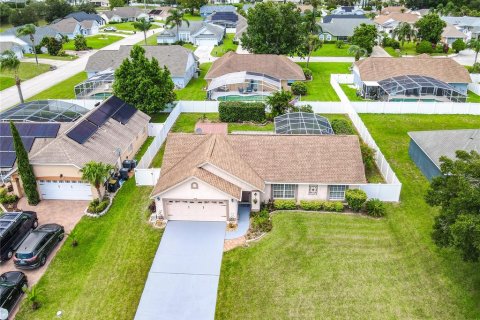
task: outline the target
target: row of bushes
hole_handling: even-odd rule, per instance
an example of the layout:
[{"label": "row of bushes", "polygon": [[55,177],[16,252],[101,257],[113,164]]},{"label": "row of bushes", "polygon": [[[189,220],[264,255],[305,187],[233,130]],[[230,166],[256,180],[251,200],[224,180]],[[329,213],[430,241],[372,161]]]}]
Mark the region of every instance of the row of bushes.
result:
[{"label": "row of bushes", "polygon": [[367,200],[368,197],[364,191],[360,189],[350,189],[346,191],[345,198],[349,206],[353,211],[358,212],[365,210],[366,214],[374,217],[381,217],[385,216],[386,212],[386,208],[384,203],[378,199],[374,199],[374,198]]},{"label": "row of bushes", "polygon": [[427,54],[436,53],[448,53],[449,49],[449,48],[448,44],[444,44],[432,45],[433,44],[428,41],[424,40],[422,41],[416,45],[416,52],[420,54],[427,53]]},{"label": "row of bushes", "polygon": [[91,213],[100,213],[104,211],[106,209],[110,202],[110,199],[107,197],[100,201],[98,198],[91,201],[88,207],[88,212]]},{"label": "row of bushes", "polygon": [[8,194],[7,189],[3,188],[0,188],[0,203],[5,204],[10,204],[15,203],[18,199],[18,197],[14,194]]},{"label": "row of bushes", "polygon": [[227,102],[221,102],[219,105],[219,117],[222,122],[241,122],[248,121],[261,122],[265,121],[266,117],[265,110],[265,105],[262,103],[252,103],[236,101],[229,101]]},{"label": "row of bushes", "polygon": [[342,212],[345,206],[341,202],[337,201],[332,201],[310,200],[301,200],[299,205],[297,205],[296,201],[292,199],[293,200],[285,199],[278,199],[274,201],[273,206],[275,210],[294,210],[299,209],[311,211],[323,211]]}]

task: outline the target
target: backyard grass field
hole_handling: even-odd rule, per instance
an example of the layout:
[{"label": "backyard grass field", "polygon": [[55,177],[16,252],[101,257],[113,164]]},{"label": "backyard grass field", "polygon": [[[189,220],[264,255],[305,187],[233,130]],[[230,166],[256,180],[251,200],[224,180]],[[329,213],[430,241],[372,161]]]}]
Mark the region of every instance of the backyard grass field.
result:
[{"label": "backyard grass field", "polygon": [[[106,34],[96,34],[98,35],[90,36],[86,37],[87,42],[87,46],[92,48],[93,49],[100,49],[124,38],[125,37]],[[70,50],[75,51],[74,40],[70,40],[69,42],[63,44],[63,49],[66,50]]]},{"label": "backyard grass field", "polygon": [[[18,72],[20,79],[23,81],[30,79],[50,70],[50,64],[45,64],[39,63],[37,67],[36,62],[21,62]],[[15,81],[14,72],[5,70],[0,72],[0,90],[3,90],[7,88],[15,85]]]},{"label": "backyard grass field", "polygon": [[177,100],[195,100],[200,101],[206,99],[206,92],[204,89],[206,86],[206,82],[204,78],[206,74],[211,67],[212,63],[204,63],[200,65],[200,74],[198,78],[192,78],[186,87],[175,91],[176,92]]},{"label": "backyard grass field", "polygon": [[34,100],[51,99],[75,99],[74,87],[78,84],[87,79],[87,73],[83,71],[51,87],[47,89],[28,99],[30,101]]},{"label": "backyard grass field", "polygon": [[[57,56],[53,56],[46,53],[41,53],[43,54],[37,54],[38,59],[48,59],[55,60],[70,61],[74,60],[78,58],[79,57],[75,55]],[[33,54],[28,53],[24,53],[24,57],[28,58],[32,58],[35,59],[35,55]]]},{"label": "backyard grass field", "polygon": [[312,52],[312,57],[318,57],[322,56],[329,57],[346,57],[353,56],[348,53],[349,46],[351,45],[345,44],[344,44],[342,48],[337,48],[335,43],[324,43],[322,47]]},{"label": "backyard grass field", "polygon": [[239,248],[225,254],[223,260],[216,314],[218,318],[239,319],[275,318],[320,319],[345,318],[362,319],[480,319],[479,293],[480,285],[479,263],[465,263],[457,253],[449,249],[438,249],[432,242],[430,236],[434,216],[438,211],[428,206],[423,199],[428,185],[426,180],[408,156],[408,131],[469,128],[480,128],[480,116],[408,115],[385,115],[363,114],[362,118],[403,184],[402,203],[388,206],[388,217],[380,220],[358,217],[327,214],[283,213],[273,216],[273,232],[249,248]]},{"label": "backyard grass field", "polygon": [[233,43],[233,39],[235,35],[236,34],[227,33],[224,38],[222,44],[214,47],[211,53],[211,55],[215,57],[219,57],[223,56],[226,52],[230,51],[234,51],[234,53],[237,49],[238,45]]},{"label": "backyard grass field", "polygon": [[356,89],[352,88],[351,88],[349,84],[340,84],[340,86],[350,101],[364,101],[366,100],[361,97],[357,96],[356,91]]},{"label": "backyard grass field", "polygon": [[[313,80],[304,82],[307,84],[307,95],[301,98],[302,101],[341,101],[330,84],[330,74],[341,74],[350,73],[349,68],[351,63],[317,63],[309,63],[308,68],[313,72]],[[303,63],[298,63],[302,68],[306,67],[306,63],[302,62]]]},{"label": "backyard grass field", "polygon": [[103,319],[128,320],[133,319],[142,293],[147,276],[162,234],[160,230],[152,228],[148,223],[148,207],[151,187],[136,187],[134,179],[130,179],[120,189],[109,212],[103,217],[96,219],[84,217],[75,228],[79,245],[75,248],[71,246],[68,238],[37,285],[41,303],[41,308],[33,312],[24,300],[16,317],[17,320],[32,320],[53,319],[58,310],[62,310],[66,319]]}]

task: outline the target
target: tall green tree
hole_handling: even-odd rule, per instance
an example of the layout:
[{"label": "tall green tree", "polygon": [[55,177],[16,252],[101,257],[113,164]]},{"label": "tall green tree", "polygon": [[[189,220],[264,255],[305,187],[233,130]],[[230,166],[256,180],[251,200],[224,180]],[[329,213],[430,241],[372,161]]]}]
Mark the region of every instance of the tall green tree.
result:
[{"label": "tall green tree", "polygon": [[51,22],[55,20],[56,19],[60,19],[73,12],[73,8],[69,3],[64,0],[47,0],[45,1],[46,5],[46,12],[45,19],[47,22]]},{"label": "tall green tree", "polygon": [[405,22],[401,22],[393,31],[392,35],[397,38],[400,42],[402,47],[403,47],[406,40],[411,41],[415,33],[415,31],[409,23]]},{"label": "tall green tree", "polygon": [[254,7],[249,9],[247,17],[248,26],[242,37],[241,41],[244,48],[253,53],[260,54],[271,54],[294,55],[304,43],[305,32],[302,18],[300,12],[293,3],[279,4],[270,1],[258,3]]},{"label": "tall green tree", "polygon": [[16,9],[12,10],[12,11],[9,17],[9,22],[14,26],[18,26],[31,23],[33,24],[37,24],[39,19],[39,18],[36,11],[34,10],[32,6],[27,6],[24,8]]},{"label": "tall green tree", "polygon": [[81,170],[83,180],[87,181],[94,186],[97,192],[99,200],[102,198],[101,187],[109,176],[111,171],[114,167],[109,164],[107,164],[100,162],[91,161],[86,163]]},{"label": "tall green tree", "polygon": [[2,2],[1,4],[0,2],[0,22],[1,24],[5,24],[9,23],[9,18],[12,12],[12,8],[8,5],[7,4]]},{"label": "tall green tree", "polygon": [[119,67],[115,71],[115,79],[113,85],[113,90],[115,95],[139,109],[145,112],[150,113],[162,111],[167,105],[175,100],[174,84],[171,78],[169,70],[165,67],[162,69],[154,57],[150,60],[145,57],[145,51],[141,46],[135,45],[130,52],[130,57],[125,59]]},{"label": "tall green tree", "polygon": [[274,92],[272,95],[268,96],[266,101],[267,103],[271,108],[271,115],[274,117],[287,113],[292,107],[291,103],[293,99],[293,96],[291,92],[282,90],[280,91]]},{"label": "tall green tree", "polygon": [[14,148],[17,158],[16,162],[17,162],[18,171],[22,181],[24,191],[27,197],[27,200],[30,205],[34,205],[39,204],[40,200],[37,188],[36,179],[29,161],[28,154],[24,146],[15,124],[10,120],[10,128],[13,138]]},{"label": "tall green tree", "polygon": [[93,3],[87,2],[83,2],[77,6],[76,7],[76,11],[82,11],[89,14],[93,14],[97,13],[96,7]]},{"label": "tall green tree", "polygon": [[24,102],[21,86],[21,80],[18,73],[18,70],[20,66],[20,62],[19,60],[13,51],[9,50],[7,50],[0,55],[0,71],[9,71],[13,72],[15,80],[15,84],[16,84],[19,97],[21,103],[25,103]]},{"label": "tall green tree", "polygon": [[305,42],[303,46],[301,46],[299,52],[298,51],[299,56],[307,56],[307,59],[306,66],[308,69],[310,59],[312,53],[323,46],[323,42],[320,40],[318,35],[314,34],[310,34],[305,37]]},{"label": "tall green tree", "polygon": [[480,38],[478,39],[471,39],[467,44],[467,48],[472,49],[476,53],[475,55],[474,64],[476,64],[478,60],[478,55],[480,51]]},{"label": "tall green tree", "polygon": [[208,4],[208,0],[180,0],[180,3],[182,7],[188,9],[193,16],[195,12],[195,10],[199,10],[201,6]]},{"label": "tall green tree", "polygon": [[363,23],[354,29],[354,33],[351,39],[351,43],[367,50],[368,53],[371,53],[374,46],[375,46],[378,35],[376,27],[373,25],[368,25]]},{"label": "tall green tree", "polygon": [[441,164],[441,171],[442,175],[433,179],[426,196],[426,202],[432,206],[436,206],[440,208],[440,214],[435,218],[434,229],[432,236],[436,244],[441,247],[455,247],[461,251],[465,260],[472,261],[478,261],[480,257],[480,154],[475,151],[468,152],[464,151],[456,151],[456,160],[445,157],[440,158]]},{"label": "tall green tree", "polygon": [[431,14],[426,15],[420,19],[414,24],[417,29],[417,34],[420,39],[428,41],[433,44],[431,45],[435,45],[440,41],[443,30],[446,26],[446,22],[441,19],[438,15],[434,13],[429,13]]},{"label": "tall green tree", "polygon": [[360,59],[360,57],[365,56],[368,54],[368,51],[365,49],[357,45],[351,45],[348,49],[348,53],[355,56],[355,61],[361,60]]},{"label": "tall green tree", "polygon": [[133,24],[134,28],[138,30],[143,32],[145,45],[147,45],[147,39],[146,34],[148,30],[152,27],[152,23],[144,18],[143,18],[133,22]]},{"label": "tall green tree", "polygon": [[36,32],[36,28],[34,24],[27,24],[17,29],[17,36],[28,36],[31,42],[35,57],[37,66],[38,66],[38,60],[37,53],[35,47],[35,40],[34,36]]},{"label": "tall green tree", "polygon": [[125,4],[125,0],[109,0],[109,4],[110,10],[113,10],[113,8],[118,7],[123,7]]},{"label": "tall green tree", "polygon": [[184,12],[176,9],[170,9],[169,12],[170,15],[166,18],[165,23],[167,25],[171,26],[175,26],[177,31],[177,40],[179,40],[179,27],[181,27],[185,22],[187,26],[191,26],[188,20],[184,17]]}]

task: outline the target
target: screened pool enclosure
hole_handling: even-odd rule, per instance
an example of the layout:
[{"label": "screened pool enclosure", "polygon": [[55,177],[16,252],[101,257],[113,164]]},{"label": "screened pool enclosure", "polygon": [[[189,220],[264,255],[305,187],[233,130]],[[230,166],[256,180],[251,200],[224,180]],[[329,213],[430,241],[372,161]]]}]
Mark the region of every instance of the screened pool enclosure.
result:
[{"label": "screened pool enclosure", "polygon": [[367,98],[383,101],[420,101],[431,102],[435,101],[442,102],[465,102],[467,98],[467,94],[459,89],[447,83],[430,77],[417,75],[408,75],[389,78],[373,83],[367,82],[363,84],[363,96]]},{"label": "screened pool enclosure", "polygon": [[309,134],[324,135],[335,134],[328,119],[322,116],[313,113],[297,112],[292,112],[274,118],[275,130],[275,134]]},{"label": "screened pool enclosure", "polygon": [[37,100],[20,104],[1,113],[0,114],[0,119],[1,121],[30,122],[71,122],[76,120],[89,111],[87,109],[76,104],[58,100]]},{"label": "screened pool enclosure", "polygon": [[107,71],[105,72],[99,73],[86,80],[79,84],[74,87],[75,94],[77,99],[105,99],[112,95],[112,87],[114,80],[114,75],[113,71]]}]

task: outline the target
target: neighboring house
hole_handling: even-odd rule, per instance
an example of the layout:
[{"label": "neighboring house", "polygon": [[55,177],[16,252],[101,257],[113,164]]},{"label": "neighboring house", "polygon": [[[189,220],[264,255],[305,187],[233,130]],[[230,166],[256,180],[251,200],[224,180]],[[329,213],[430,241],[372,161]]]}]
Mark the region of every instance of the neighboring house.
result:
[{"label": "neighboring house", "polygon": [[384,7],[381,11],[381,15],[388,15],[392,13],[404,13],[411,12],[411,10],[403,6],[386,6],[388,7]]},{"label": "neighboring house", "polygon": [[211,23],[220,26],[224,27],[226,29],[226,33],[235,33],[236,31],[236,27],[238,23],[239,19],[239,15],[237,13],[233,12],[215,12],[208,16],[205,20],[207,23]]},{"label": "neighboring house", "polygon": [[[172,80],[177,88],[182,88],[186,86],[192,77],[196,76],[198,66],[197,59],[192,51],[178,45],[170,46],[142,46],[145,50],[145,56],[150,59],[155,57],[161,67],[166,66],[170,71]],[[89,57],[85,70],[89,78],[100,72],[110,69],[114,70],[128,57],[133,46],[120,46],[119,50],[101,50]]]},{"label": "neighboring house", "polygon": [[362,24],[372,25],[374,23],[369,19],[332,19],[330,23],[319,23],[319,25],[322,29],[323,32],[319,33],[319,38],[324,41],[333,41],[338,40],[347,41],[349,37],[353,36],[354,29]]},{"label": "neighboring house", "polygon": [[239,41],[241,41],[242,36],[245,31],[246,31],[248,27],[248,23],[247,19],[242,16],[243,15],[238,15],[238,19],[239,18],[237,23],[236,28],[234,40]]},{"label": "neighboring house", "polygon": [[140,19],[144,19],[148,20],[149,16],[148,11],[141,9],[137,7],[116,7],[112,10],[103,12],[99,15],[108,23],[115,22],[120,22],[135,21]]},{"label": "neighboring house", "polygon": [[236,7],[231,5],[205,5],[200,8],[200,15],[204,18],[205,18],[215,12],[236,12]]},{"label": "neighboring house", "polygon": [[327,15],[322,17],[322,22],[325,23],[329,23],[333,20],[336,19],[367,19],[369,18],[364,15]]},{"label": "neighboring house", "polygon": [[480,17],[472,17],[466,16],[460,17],[446,16],[442,17],[442,19],[449,24],[453,25],[467,36],[467,40],[480,38]]},{"label": "neighboring house", "polygon": [[[91,3],[98,7],[101,7],[106,8],[110,7],[110,3],[109,0],[87,0]],[[75,5],[74,3],[73,5]]]},{"label": "neighboring house", "polygon": [[13,51],[18,59],[22,59],[24,55],[23,52],[22,48],[25,44],[12,41],[13,42],[0,42],[0,57],[5,51],[9,50]]},{"label": "neighboring house", "polygon": [[249,9],[254,7],[255,5],[255,3],[246,3],[248,4],[244,4],[242,8],[245,13],[249,13],[248,12]]},{"label": "neighboring house", "polygon": [[208,86],[207,91],[208,98],[215,100],[220,100],[224,99],[228,96],[246,96],[248,95],[261,98],[281,90],[290,90],[290,86],[294,81],[306,81],[303,71],[301,67],[284,56],[269,54],[238,54],[234,52],[228,52],[224,55],[215,61],[205,77]]},{"label": "neighboring house", "polygon": [[355,62],[353,67],[354,83],[362,97],[372,99],[388,101],[414,101],[465,102],[467,97],[467,87],[472,81],[468,72],[462,65],[450,58],[435,58],[425,54],[410,58],[404,57],[399,58],[387,57],[371,57]]},{"label": "neighboring house", "polygon": [[[23,52],[28,53],[33,53],[34,49],[31,43],[30,36],[17,36],[17,30],[21,27],[16,27],[5,30],[7,31],[0,33],[0,43],[14,42],[22,48]],[[61,36],[60,32],[50,26],[43,26],[41,27],[36,27],[36,31],[34,35],[34,44],[39,45],[44,37],[54,37],[61,40]],[[41,50],[46,52],[45,47]]]},{"label": "neighboring house", "polygon": [[226,33],[226,29],[221,26],[201,21],[190,21],[189,25],[184,22],[179,26],[177,35],[177,27],[175,26],[169,29],[165,29],[157,35],[157,44],[172,44],[181,41],[191,43],[195,45],[203,45],[214,46],[220,44]]},{"label": "neighboring house", "polygon": [[75,36],[84,34],[81,23],[76,20],[73,18],[66,18],[68,19],[63,19],[55,23],[50,25],[51,27],[55,29],[61,34],[68,37],[70,39],[76,38],[75,37]]},{"label": "neighboring house", "polygon": [[94,35],[98,33],[100,25],[94,20],[85,20],[80,22],[82,29],[82,34],[85,35]]},{"label": "neighboring house", "polygon": [[150,11],[148,14],[150,18],[152,18],[155,20],[161,20],[165,21],[170,15],[169,11],[174,7],[170,7],[166,6],[164,7],[159,7]]},{"label": "neighboring house", "polygon": [[461,150],[469,152],[472,151],[480,152],[480,129],[473,129],[469,130],[449,130],[427,131],[407,132],[410,137],[409,153],[410,157],[428,180],[441,175],[440,162],[440,157],[445,156],[451,159],[456,159],[456,151]]},{"label": "neighboring house", "polygon": [[83,12],[73,12],[64,17],[66,18],[65,19],[69,18],[73,18],[79,22],[93,20],[97,22],[99,26],[101,26],[105,24],[105,21],[100,15],[96,14],[90,14]]},{"label": "neighboring house", "polygon": [[366,13],[365,12],[361,7],[355,6],[338,6],[337,8],[331,11],[331,14],[334,15],[363,15]]},{"label": "neighboring house", "polygon": [[168,134],[162,168],[162,173],[151,195],[155,201],[157,214],[168,220],[233,221],[238,219],[237,210],[239,204],[250,204],[252,211],[259,211],[261,204],[275,199],[310,200],[327,200],[344,201],[346,190],[366,183],[358,136],[315,135],[235,134],[213,134],[209,135],[195,134]]},{"label": "neighboring house", "polygon": [[462,32],[459,30],[454,26],[450,24],[447,24],[447,25],[444,29],[441,36],[441,40],[442,42],[447,44],[451,47],[452,44],[458,39],[460,39],[465,42],[467,39],[467,35]]},{"label": "neighboring house", "polygon": [[242,2],[239,0],[212,0],[211,3],[216,5],[229,4],[237,4]]},{"label": "neighboring house", "polygon": [[380,15],[375,17],[374,21],[377,26],[377,30],[385,32],[391,36],[393,31],[400,23],[405,22],[411,24],[412,26],[422,17],[417,13],[409,12],[407,13],[392,13],[385,15]]}]

